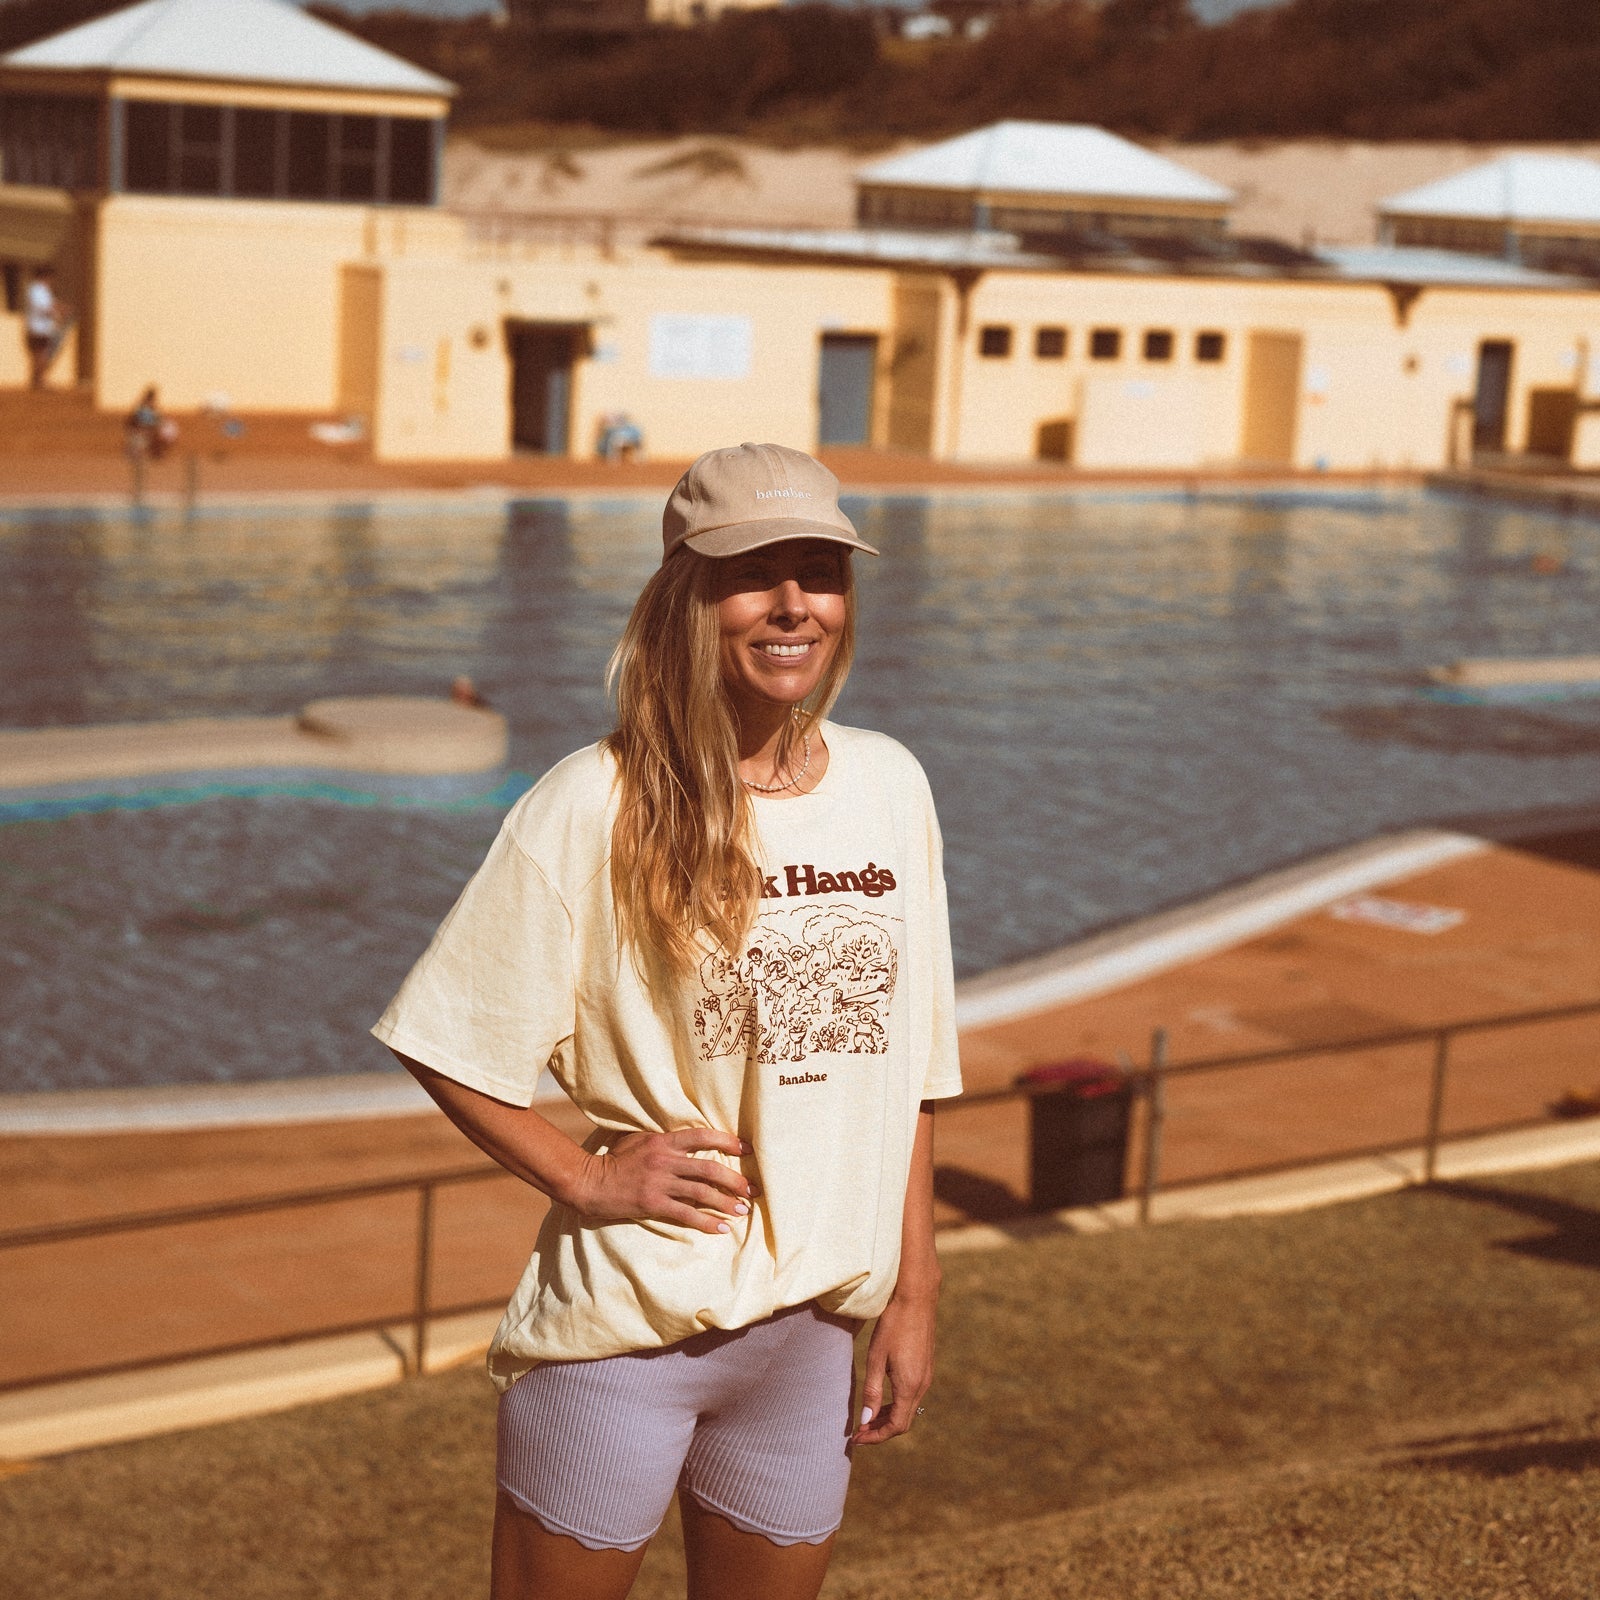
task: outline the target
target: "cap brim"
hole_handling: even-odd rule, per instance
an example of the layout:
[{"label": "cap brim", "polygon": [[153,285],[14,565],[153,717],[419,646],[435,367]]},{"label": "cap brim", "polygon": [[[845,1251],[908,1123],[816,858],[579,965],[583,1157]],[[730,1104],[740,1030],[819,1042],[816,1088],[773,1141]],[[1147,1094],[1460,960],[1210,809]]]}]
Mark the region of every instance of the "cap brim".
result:
[{"label": "cap brim", "polygon": [[686,546],[707,557],[723,558],[784,541],[800,539],[817,539],[837,543],[876,557],[880,552],[852,531],[832,524],[800,519],[783,518],[742,522],[689,535],[672,548]]}]

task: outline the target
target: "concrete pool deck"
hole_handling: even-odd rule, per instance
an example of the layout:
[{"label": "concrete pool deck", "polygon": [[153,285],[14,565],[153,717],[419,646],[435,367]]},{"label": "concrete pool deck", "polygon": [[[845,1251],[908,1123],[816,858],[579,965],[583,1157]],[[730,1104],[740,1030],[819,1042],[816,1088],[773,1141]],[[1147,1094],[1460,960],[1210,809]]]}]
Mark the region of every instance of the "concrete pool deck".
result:
[{"label": "concrete pool deck", "polygon": [[[290,496],[356,502],[392,495],[643,493],[671,488],[688,461],[671,459],[618,462],[522,455],[487,461],[376,462],[365,439],[329,446],[309,437],[310,415],[240,414],[237,436],[223,436],[215,416],[179,414],[179,443],[163,461],[146,463],[142,491],[150,505],[182,507],[209,501],[267,501]],[[1227,467],[1165,473],[1142,471],[1084,472],[1064,464],[1029,461],[954,463],[906,453],[857,447],[831,447],[818,452],[850,490],[907,491],[1010,487],[1041,489],[1090,485],[1260,486],[1265,482],[1305,485],[1428,485],[1448,492],[1480,495],[1566,514],[1600,514],[1600,474],[1553,473],[1496,468],[1342,473],[1245,470]],[[133,496],[133,473],[122,451],[122,416],[95,411],[88,395],[74,391],[0,392],[0,509],[24,510],[45,506],[126,507]]]},{"label": "concrete pool deck", "polygon": [[[961,987],[963,1065],[971,1090],[1005,1088],[1024,1067],[1076,1055],[1144,1060],[1152,1027],[1167,1028],[1174,1063],[1600,1000],[1600,815],[1549,814],[1499,828],[1418,830],[1324,857]],[[0,1331],[0,1382],[105,1359],[95,1307],[120,1306],[115,1354],[131,1360],[353,1320],[408,1301],[417,1199],[404,1194],[283,1214],[251,1215],[118,1237],[31,1246],[5,1261],[12,1303],[33,1308]],[[29,1096],[34,1116],[0,1130],[0,1231],[398,1178],[488,1163],[397,1078],[309,1085],[299,1104],[276,1102],[277,1122],[151,1115],[86,1122],[65,1114],[92,1096]],[[1416,1159],[1391,1152],[1418,1139],[1425,1123],[1431,1051],[1408,1046],[1170,1079],[1164,1142],[1162,1216],[1212,1215],[1218,1205],[1309,1205],[1408,1180]],[[1600,1095],[1600,1014],[1456,1041],[1443,1125],[1453,1149],[1516,1166],[1579,1158],[1600,1149],[1600,1120],[1551,1121],[1546,1107],[1569,1090]],[[1015,1101],[964,1108],[957,1101],[940,1113],[938,1222],[946,1232],[978,1224],[1006,1238],[1035,1224],[1025,1219],[1026,1109]],[[508,1177],[440,1192],[435,1303],[459,1304],[507,1293],[525,1259],[546,1202]],[[456,1326],[441,1351],[485,1337],[491,1317]],[[230,1093],[242,1104],[290,1091],[247,1086]],[[584,1120],[559,1100],[546,1107],[581,1134]],[[229,1091],[207,1091],[225,1116]],[[1526,1125],[1482,1140],[1481,1129]],[[342,1344],[328,1359],[356,1359]]]},{"label": "concrete pool deck", "polygon": [[[275,455],[234,453],[221,460],[202,450],[192,471],[184,450],[148,467],[142,492],[151,507],[292,501],[359,502],[408,499],[605,495],[665,497],[689,462],[671,459],[618,462],[522,455],[499,461],[379,463],[359,454],[309,447]],[[818,451],[849,492],[941,492],[994,489],[1047,490],[1100,486],[1161,488],[1294,486],[1331,488],[1417,486],[1418,473],[1332,473],[1242,470],[1087,472],[1049,462],[951,463],[902,452],[840,447]],[[0,445],[0,509],[128,508],[134,484],[128,463],[113,451],[10,454]]]}]

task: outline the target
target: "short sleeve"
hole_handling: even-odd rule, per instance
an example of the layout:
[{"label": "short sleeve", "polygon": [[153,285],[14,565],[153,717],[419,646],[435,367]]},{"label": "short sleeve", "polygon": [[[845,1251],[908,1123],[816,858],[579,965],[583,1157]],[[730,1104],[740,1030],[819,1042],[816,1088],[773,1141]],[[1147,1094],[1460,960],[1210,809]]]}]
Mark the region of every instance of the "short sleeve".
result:
[{"label": "short sleeve", "polygon": [[559,894],[506,826],[372,1031],[383,1043],[443,1075],[500,1100],[523,1107],[531,1104],[542,1069],[573,1032],[575,1011],[571,920]]},{"label": "short sleeve", "polygon": [[932,1012],[930,1047],[922,1092],[922,1099],[952,1098],[963,1093],[956,1025],[953,965],[943,861],[942,837],[930,793],[927,802],[929,904]]}]

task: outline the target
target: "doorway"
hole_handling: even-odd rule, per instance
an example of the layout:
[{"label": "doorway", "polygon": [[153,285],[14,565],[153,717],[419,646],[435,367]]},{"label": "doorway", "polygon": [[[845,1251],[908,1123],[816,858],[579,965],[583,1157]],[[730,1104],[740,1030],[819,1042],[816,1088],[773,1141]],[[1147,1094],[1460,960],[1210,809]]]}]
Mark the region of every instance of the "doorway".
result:
[{"label": "doorway", "polygon": [[1574,388],[1534,388],[1529,391],[1527,454],[1569,462],[1572,454],[1579,407],[1578,391]]},{"label": "doorway", "polygon": [[583,331],[570,325],[515,322],[507,323],[507,339],[511,361],[512,448],[548,455],[564,456],[569,453],[571,429],[572,373]]},{"label": "doorway", "polygon": [[1245,463],[1273,466],[1291,466],[1294,462],[1303,340],[1296,334],[1251,331],[1248,338],[1240,455]]},{"label": "doorway", "polygon": [[1479,344],[1476,382],[1473,404],[1473,453],[1500,454],[1505,452],[1513,346],[1510,341],[1486,340]]},{"label": "doorway", "polygon": [[819,444],[824,445],[866,445],[870,443],[878,341],[875,335],[839,334],[822,334],[819,368]]}]

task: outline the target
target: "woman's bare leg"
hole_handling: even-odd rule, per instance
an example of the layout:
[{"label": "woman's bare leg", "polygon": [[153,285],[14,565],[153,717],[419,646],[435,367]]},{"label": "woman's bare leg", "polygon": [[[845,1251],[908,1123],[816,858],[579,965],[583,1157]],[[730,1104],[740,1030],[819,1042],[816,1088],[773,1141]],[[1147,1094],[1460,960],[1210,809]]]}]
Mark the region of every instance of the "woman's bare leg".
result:
[{"label": "woman's bare leg", "polygon": [[707,1509],[688,1492],[679,1492],[687,1562],[689,1600],[793,1600],[814,1600],[821,1588],[832,1553],[833,1537],[821,1544],[778,1545],[759,1534],[739,1530],[725,1518]]},{"label": "woman's bare leg", "polygon": [[491,1600],[623,1600],[633,1585],[647,1547],[632,1551],[609,1549],[591,1550],[572,1538],[550,1532],[536,1518],[522,1511],[503,1493],[497,1497],[492,1549]]}]

